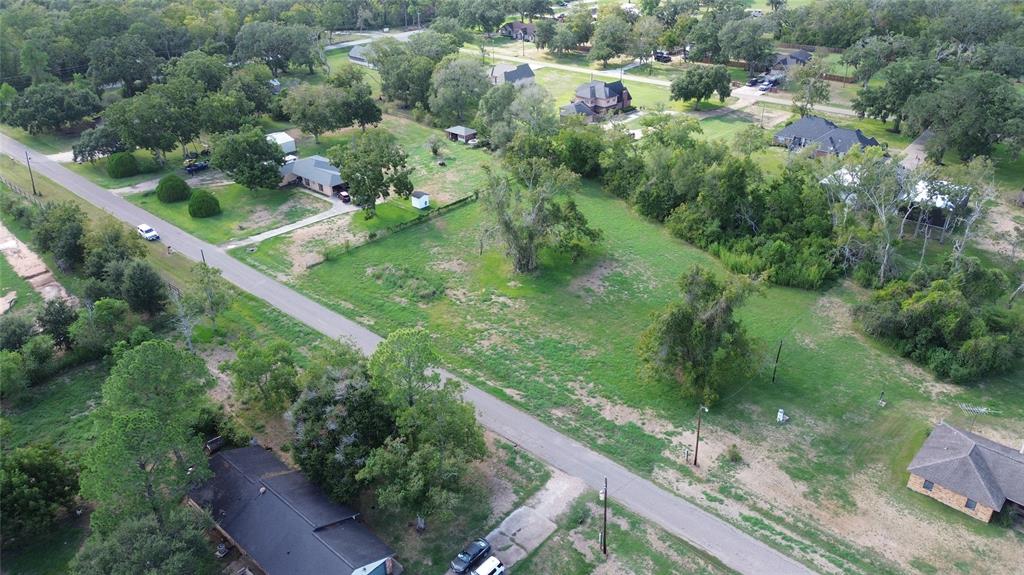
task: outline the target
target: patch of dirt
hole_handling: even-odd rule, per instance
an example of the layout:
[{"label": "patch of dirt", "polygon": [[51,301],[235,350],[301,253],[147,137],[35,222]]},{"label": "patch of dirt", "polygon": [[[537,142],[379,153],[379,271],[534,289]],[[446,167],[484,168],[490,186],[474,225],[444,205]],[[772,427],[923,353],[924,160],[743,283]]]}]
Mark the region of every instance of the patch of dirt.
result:
[{"label": "patch of dirt", "polygon": [[293,277],[304,273],[310,266],[323,261],[322,248],[330,246],[342,245],[347,242],[354,245],[365,241],[366,234],[354,232],[350,229],[353,214],[343,214],[296,230],[287,236],[286,250],[289,260],[292,264],[291,273]]},{"label": "patch of dirt", "polygon": [[1009,257],[1013,256],[1017,260],[1024,260],[1024,246],[1013,249],[1012,242],[1016,236],[1015,231],[1016,227],[1024,226],[1024,214],[1017,208],[1000,199],[994,207],[988,211],[985,217],[986,228],[982,234],[978,234],[975,240],[978,246],[983,249]]},{"label": "patch of dirt", "polygon": [[0,315],[4,314],[13,307],[16,301],[17,297],[17,292],[12,290],[3,296],[0,300]]},{"label": "patch of dirt", "polygon": [[16,275],[25,280],[46,300],[61,298],[75,303],[75,299],[70,296],[38,255],[9,231],[6,227],[0,224],[0,250]]},{"label": "patch of dirt", "polygon": [[434,269],[459,274],[465,274],[469,269],[469,264],[460,258],[459,258],[439,262],[435,262],[430,266]]},{"label": "patch of dirt", "polygon": [[590,270],[585,274],[578,276],[571,281],[569,287],[569,291],[583,297],[587,302],[592,301],[594,296],[598,296],[604,293],[607,287],[604,280],[607,276],[620,269],[619,263],[614,260],[608,259],[602,259]]},{"label": "patch of dirt", "polygon": [[838,298],[831,296],[822,296],[816,303],[813,309],[814,313],[821,315],[829,319],[831,323],[831,334],[838,337],[847,336],[861,338],[863,337],[854,329],[853,324],[852,307]]}]

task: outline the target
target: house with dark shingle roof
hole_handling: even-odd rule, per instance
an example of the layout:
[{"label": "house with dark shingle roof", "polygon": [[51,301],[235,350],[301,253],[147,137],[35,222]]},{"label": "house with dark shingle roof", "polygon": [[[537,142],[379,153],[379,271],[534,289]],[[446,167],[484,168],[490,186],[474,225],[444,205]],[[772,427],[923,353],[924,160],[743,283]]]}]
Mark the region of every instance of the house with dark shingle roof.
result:
[{"label": "house with dark shingle roof", "polygon": [[535,37],[536,29],[535,25],[522,22],[510,22],[502,25],[498,31],[500,35],[518,40],[523,40],[533,42]]},{"label": "house with dark shingle roof", "polygon": [[581,103],[598,115],[623,109],[631,106],[631,96],[628,90],[621,81],[607,82],[594,80],[578,86],[572,100],[572,104]]},{"label": "house with dark shingle roof", "polygon": [[518,87],[534,84],[535,79],[535,75],[531,67],[526,63],[515,65],[504,63],[497,63],[489,70],[489,78],[492,85],[498,85],[506,83],[510,83]]},{"label": "house with dark shingle roof", "polygon": [[805,65],[814,57],[810,52],[803,50],[797,50],[793,52],[785,54],[775,54],[773,65],[774,68],[788,68],[795,65]]},{"label": "house with dark shingle roof", "polygon": [[907,485],[910,489],[928,496],[982,521],[989,522],[993,513],[1002,512],[1006,506],[1024,507],[1024,447],[1019,451],[976,434],[956,428],[941,421],[932,431],[908,467],[910,477]]},{"label": "house with dark shingle roof", "polygon": [[560,117],[566,117],[579,116],[587,123],[591,122],[595,119],[596,115],[594,111],[584,103],[577,101],[560,107]]},{"label": "house with dark shingle roof", "polygon": [[218,531],[241,551],[252,559],[266,575],[388,575],[394,571],[393,551],[360,522],[358,512],[333,502],[301,473],[288,467],[269,451],[258,445],[217,452],[208,461],[214,477],[188,494],[190,503],[211,513]]},{"label": "house with dark shingle roof", "polygon": [[842,156],[855,147],[863,148],[871,146],[879,146],[879,142],[875,139],[867,136],[859,129],[853,130],[839,127],[830,121],[817,116],[805,116],[782,129],[774,135],[773,142],[777,145],[786,147],[791,150],[795,150],[814,145],[818,156],[831,155]]}]

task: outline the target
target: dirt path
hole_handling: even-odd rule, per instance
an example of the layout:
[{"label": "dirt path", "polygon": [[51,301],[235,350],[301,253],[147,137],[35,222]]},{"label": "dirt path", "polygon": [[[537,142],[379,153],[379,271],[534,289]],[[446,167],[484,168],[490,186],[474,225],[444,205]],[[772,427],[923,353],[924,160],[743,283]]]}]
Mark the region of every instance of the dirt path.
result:
[{"label": "dirt path", "polygon": [[26,245],[18,239],[4,226],[0,223],[0,250],[17,275],[28,282],[45,300],[58,299],[70,299],[68,294],[64,288],[56,279],[53,274],[39,256]]}]

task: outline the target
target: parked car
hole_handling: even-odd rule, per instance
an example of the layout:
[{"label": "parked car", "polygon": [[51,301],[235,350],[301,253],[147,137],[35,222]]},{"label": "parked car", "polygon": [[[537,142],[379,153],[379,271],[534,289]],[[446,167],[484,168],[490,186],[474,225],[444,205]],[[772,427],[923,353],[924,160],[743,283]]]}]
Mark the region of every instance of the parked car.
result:
[{"label": "parked car", "polygon": [[479,140],[475,138],[468,140],[467,143],[469,146],[474,148],[479,146],[480,144]]},{"label": "parked car", "polygon": [[472,566],[491,554],[491,544],[485,539],[479,537],[468,544],[456,557],[450,564],[450,567],[453,572],[459,575],[469,573]]},{"label": "parked car", "polygon": [[472,575],[502,575],[506,572],[505,567],[497,557],[492,556],[488,558],[472,572]]},{"label": "parked car", "polygon": [[758,76],[756,77],[750,78],[747,83],[747,86],[756,86],[764,81],[764,77],[762,76]]},{"label": "parked car", "polygon": [[349,203],[353,200],[352,199],[349,193],[345,191],[343,191],[339,193],[340,200],[344,203]]},{"label": "parked car", "polygon": [[203,161],[196,161],[185,167],[185,171],[190,175],[203,171],[209,168],[209,161],[201,160]]},{"label": "parked car", "polygon": [[653,53],[653,59],[658,62],[667,63],[672,61],[671,56],[667,53],[663,51],[659,50],[655,50]]},{"label": "parked car", "polygon": [[160,238],[159,234],[150,226],[146,224],[141,224],[137,226],[137,231],[142,238],[149,241],[154,241]]}]

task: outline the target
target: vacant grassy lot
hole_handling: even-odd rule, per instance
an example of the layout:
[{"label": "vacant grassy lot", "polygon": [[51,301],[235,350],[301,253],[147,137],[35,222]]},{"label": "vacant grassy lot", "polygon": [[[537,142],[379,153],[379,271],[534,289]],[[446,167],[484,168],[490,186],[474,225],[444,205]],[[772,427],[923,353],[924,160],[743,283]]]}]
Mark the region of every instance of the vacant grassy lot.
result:
[{"label": "vacant grassy lot", "polygon": [[130,201],[159,217],[202,239],[215,244],[246,237],[296,221],[330,208],[330,203],[295,188],[267,190],[250,190],[237,184],[209,188],[219,201],[223,212],[216,216],[205,218],[193,218],[188,214],[188,201],[166,204],[159,201],[154,193],[133,194],[125,197]]},{"label": "vacant grassy lot", "polygon": [[96,406],[100,396],[100,387],[107,374],[108,367],[101,362],[72,370],[45,383],[31,388],[25,400],[4,415],[11,425],[9,434],[5,439],[5,448],[21,447],[33,443],[51,443],[70,453],[79,453],[93,441],[94,435],[93,424],[89,415]]},{"label": "vacant grassy lot", "polygon": [[[632,104],[638,108],[651,110],[660,108],[677,111],[712,110],[727,104],[736,99],[728,99],[724,102],[719,102],[716,97],[696,107],[693,102],[671,101],[669,87],[629,80],[627,77],[623,82],[629,90],[632,97]],[[548,91],[558,107],[569,104],[578,85],[591,81],[589,74],[550,68],[543,68],[535,71],[536,82]],[[612,82],[613,78],[597,77],[594,79]]]},{"label": "vacant grassy lot", "polygon": [[376,206],[375,216],[370,219],[365,219],[365,212],[357,212],[352,217],[352,229],[356,231],[370,233],[379,231],[415,219],[430,210],[421,211],[412,207],[409,200],[404,198],[394,198]]},{"label": "vacant grassy lot", "polygon": [[[758,464],[758,473],[700,477],[681,461],[682,444],[691,443],[695,405],[675,388],[638,379],[634,347],[651,314],[676,297],[675,279],[694,263],[725,273],[714,258],[671,238],[663,228],[637,217],[621,202],[590,186],[576,200],[591,221],[606,234],[600,251],[574,264],[548,252],[543,255],[543,269],[536,275],[514,276],[500,249],[492,244],[479,255],[479,237],[488,225],[481,205],[473,205],[339,256],[292,279],[290,283],[331,307],[369,325],[382,334],[399,327],[423,325],[433,334],[446,362],[477,383],[596,447],[637,471],[687,493],[697,480],[730,494],[755,492],[769,504],[797,511],[808,502],[829,502],[818,521],[771,516],[772,523],[787,525],[784,536],[802,538],[850,571],[876,571],[890,568],[872,552],[853,550],[820,533],[831,513],[854,513],[859,503],[837,484],[877,485],[864,470],[884,474],[885,480],[870,492],[902,502],[926,521],[957,522],[956,511],[917,507],[915,498],[902,497],[907,446],[921,442],[929,421],[956,414],[956,401],[1006,406],[1000,418],[984,424],[1003,433],[1020,432],[1024,405],[1013,383],[1021,378],[1021,370],[968,387],[947,386],[858,334],[850,319],[850,305],[861,295],[851,287],[835,286],[823,293],[771,287],[740,310],[745,326],[763,345],[756,376],[722,390],[723,399],[705,419],[713,428],[702,451],[711,460],[733,441]],[[780,480],[798,486],[792,500],[778,500],[772,485],[755,480],[772,467]],[[263,269],[287,275],[291,271],[284,259],[260,259]],[[776,383],[770,386],[770,364],[780,340],[784,345]],[[794,415],[789,427],[779,430],[773,420],[780,406]],[[883,388],[891,404],[880,411],[875,402]],[[859,539],[859,545],[889,551],[885,543]],[[444,285],[443,293],[421,287]]]},{"label": "vacant grassy lot", "polygon": [[68,565],[85,539],[88,525],[88,514],[81,517],[73,517],[60,522],[52,531],[36,539],[29,545],[15,549],[5,550],[3,560],[3,572],[8,575],[65,575],[69,572]]}]

